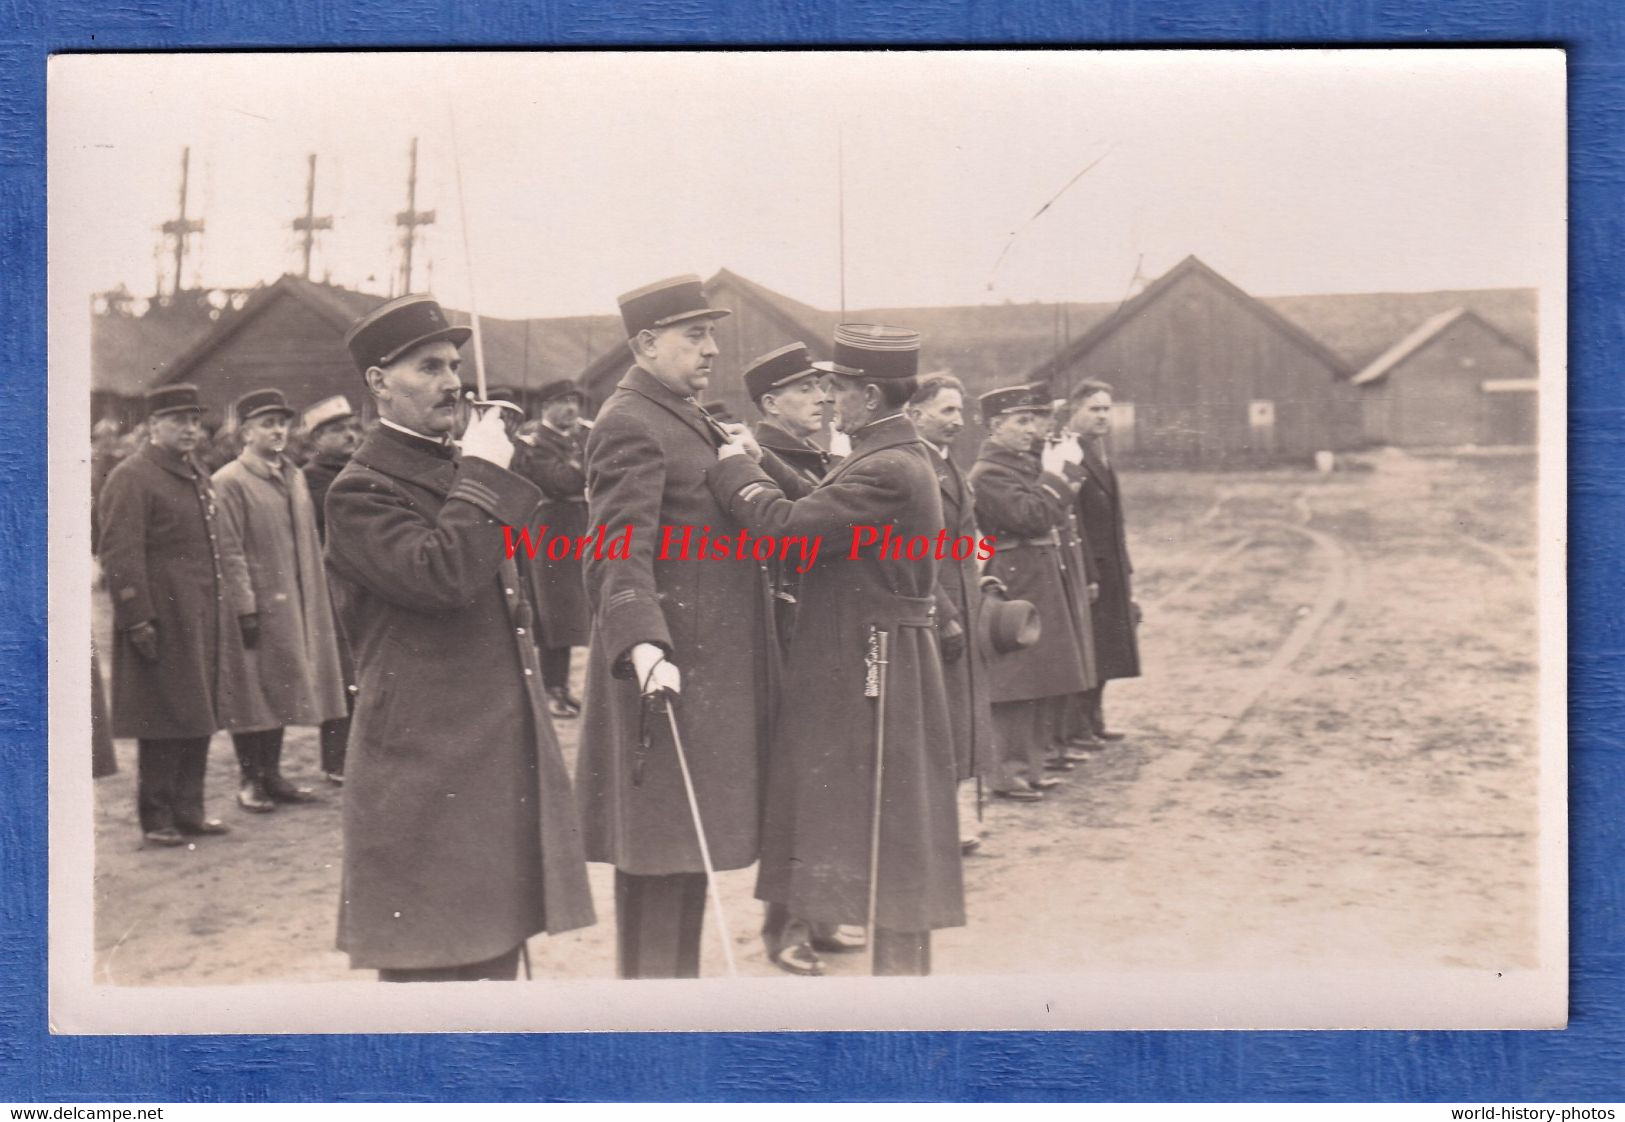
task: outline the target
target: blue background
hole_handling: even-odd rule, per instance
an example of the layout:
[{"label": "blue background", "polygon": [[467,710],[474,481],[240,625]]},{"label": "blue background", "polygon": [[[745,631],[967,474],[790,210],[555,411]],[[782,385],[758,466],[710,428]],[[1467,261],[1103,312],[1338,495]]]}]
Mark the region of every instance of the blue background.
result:
[{"label": "blue background", "polygon": [[[1625,350],[1621,229],[1625,196],[1625,4],[1618,0],[1274,0],[1131,0],[1113,5],[1062,0],[842,0],[817,4],[787,0],[511,0],[500,4],[438,0],[110,0],[104,3],[0,0],[0,339],[0,656],[0,1101],[464,1099],[1460,1100],[1494,1102],[1625,1099],[1624,741],[1613,733],[1625,680],[1625,599],[1613,594],[1625,525],[1625,450],[1613,426],[1625,416],[1617,359]],[[1294,44],[1549,43],[1570,49],[1572,159],[1571,401],[1572,1027],[1551,1033],[1250,1033],[649,1035],[56,1038],[46,1032],[46,626],[44,77],[47,53],[66,50],[322,46],[871,44]]]}]

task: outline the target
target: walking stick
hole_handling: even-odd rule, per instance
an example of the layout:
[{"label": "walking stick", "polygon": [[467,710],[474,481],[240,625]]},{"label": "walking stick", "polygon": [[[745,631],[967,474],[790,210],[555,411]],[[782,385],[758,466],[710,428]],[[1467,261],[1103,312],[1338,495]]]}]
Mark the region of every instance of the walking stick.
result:
[{"label": "walking stick", "polygon": [[867,936],[871,976],[875,971],[877,952],[877,936],[878,882],[883,796],[887,669],[889,662],[889,631],[870,625],[865,695],[875,698],[875,770],[870,843],[867,921]]},{"label": "walking stick", "polygon": [[698,842],[707,882],[707,888],[713,909],[729,978],[737,976],[728,926],[690,772],[670,696],[665,694],[665,703],[673,741]]}]

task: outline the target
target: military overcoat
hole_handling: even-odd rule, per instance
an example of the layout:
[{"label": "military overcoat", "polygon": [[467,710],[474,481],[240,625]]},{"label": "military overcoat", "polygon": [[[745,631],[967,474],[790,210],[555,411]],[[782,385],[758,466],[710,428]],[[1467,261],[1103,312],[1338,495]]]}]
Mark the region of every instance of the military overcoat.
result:
[{"label": "military overcoat", "polygon": [[968,477],[974,491],[974,507],[980,532],[996,537],[995,556],[985,571],[1004,580],[1010,598],[1032,601],[1043,625],[1037,644],[996,658],[991,662],[990,699],[996,703],[1062,696],[1092,687],[1077,608],[1062,571],[1064,544],[1057,528],[1064,518],[1071,493],[1064,480],[1043,473],[1037,454],[1015,452],[985,440]]},{"label": "military overcoat", "polygon": [[757,895],[815,923],[866,923],[876,743],[876,699],[865,696],[871,626],[889,630],[877,926],[916,933],[965,923],[956,797],[956,761],[934,622],[937,563],[929,552],[920,560],[883,559],[873,543],[850,557],[853,526],[891,527],[894,535],[934,539],[944,524],[937,482],[925,448],[907,417],[896,415],[871,423],[854,435],[852,453],[808,496],[793,502],[743,455],[717,463],[711,487],[736,516],[760,533],[825,535],[817,564],[803,578],[797,632],[790,645],[769,770]]},{"label": "military overcoat", "polygon": [[[222,661],[243,658],[236,618],[227,602],[215,497],[208,475],[195,459],[148,444],[119,464],[108,476],[98,506],[101,559],[113,608],[112,735],[154,739],[207,737],[220,728],[221,692],[231,674],[222,677]],[[157,629],[158,661],[142,660],[127,636],[127,629],[147,620]]]},{"label": "military overcoat", "polygon": [[644,705],[628,659],[632,648],[643,641],[663,647],[681,674],[681,694],[674,704],[712,859],[718,869],[742,868],[757,860],[762,752],[766,741],[769,676],[765,652],[774,648],[766,566],[752,561],[706,559],[680,555],[675,538],[662,560],[662,530],[693,535],[736,535],[741,527],[712,493],[705,480],[719,444],[694,401],[675,393],[639,367],[628,372],[598,414],[587,443],[588,525],[605,527],[612,542],[632,527],[631,552],[627,559],[586,558],[586,581],[593,621],[576,780],[589,858],[642,876],[702,871],[703,865],[664,710],[644,720]]},{"label": "military overcoat", "polygon": [[232,701],[220,713],[223,726],[233,731],[251,731],[294,725],[314,726],[346,714],[344,675],[314,511],[304,474],[284,458],[275,467],[247,450],[213,475],[219,530],[228,547],[223,556],[228,602],[234,615],[256,614],[259,626],[259,644],[225,666],[233,680],[224,695]]},{"label": "military overcoat", "polygon": [[[548,526],[548,536],[578,536],[588,531],[584,428],[568,436],[543,424],[534,435],[534,445],[524,450],[523,461],[514,468],[539,486],[544,496],[535,521]],[[573,554],[557,562],[538,553],[533,570],[539,597],[540,627],[544,645],[555,648],[589,645],[590,627],[583,563]]]},{"label": "military overcoat", "polygon": [[1097,570],[1100,594],[1093,608],[1093,630],[1099,679],[1104,680],[1137,677],[1141,672],[1132,599],[1132,567],[1127,549],[1124,517],[1117,475],[1092,445],[1086,446],[1084,461],[1074,474],[1081,483],[1076,500],[1078,516]]},{"label": "military overcoat", "polygon": [[431,443],[382,426],[370,434],[328,491],[327,556],[335,600],[354,652],[359,686],[346,763],[345,844],[338,942],[356,967],[411,968],[458,965],[496,957],[538,931],[560,932],[592,923],[594,918],[569,778],[545,707],[528,596],[515,563],[505,559],[504,524],[520,522],[533,511],[540,495],[529,481],[483,460],[456,461]]}]

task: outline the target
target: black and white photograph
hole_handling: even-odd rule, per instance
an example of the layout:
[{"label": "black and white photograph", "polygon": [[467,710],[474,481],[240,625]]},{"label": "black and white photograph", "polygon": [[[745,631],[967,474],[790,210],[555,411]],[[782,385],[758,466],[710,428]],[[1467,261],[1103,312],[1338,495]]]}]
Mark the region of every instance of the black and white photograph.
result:
[{"label": "black and white photograph", "polygon": [[54,56],[48,70],[50,298],[51,1006],[58,1032],[151,1033],[659,1029],[1557,1028],[1566,1022],[1565,68],[1557,49],[98,54]]}]

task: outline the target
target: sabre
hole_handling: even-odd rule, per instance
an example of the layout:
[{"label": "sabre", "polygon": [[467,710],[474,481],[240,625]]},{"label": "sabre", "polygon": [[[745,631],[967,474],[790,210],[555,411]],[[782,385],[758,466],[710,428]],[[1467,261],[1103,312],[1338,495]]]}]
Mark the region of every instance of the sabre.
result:
[{"label": "sabre", "polygon": [[875,973],[877,937],[878,878],[883,799],[884,749],[887,685],[887,670],[889,663],[889,634],[887,630],[870,626],[865,695],[876,698],[874,725],[875,729],[875,774],[871,824],[867,921],[867,939],[871,975]]},{"label": "sabre", "polygon": [[721,941],[727,972],[730,977],[737,977],[730,934],[690,772],[670,696],[665,694],[666,710],[678,762],[698,842],[707,882],[707,888]]}]

